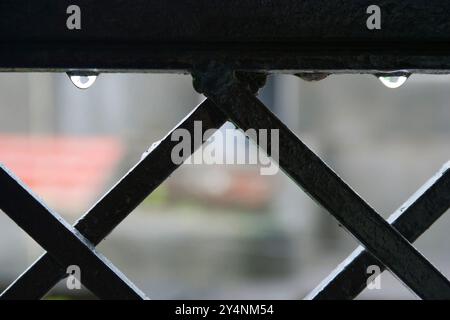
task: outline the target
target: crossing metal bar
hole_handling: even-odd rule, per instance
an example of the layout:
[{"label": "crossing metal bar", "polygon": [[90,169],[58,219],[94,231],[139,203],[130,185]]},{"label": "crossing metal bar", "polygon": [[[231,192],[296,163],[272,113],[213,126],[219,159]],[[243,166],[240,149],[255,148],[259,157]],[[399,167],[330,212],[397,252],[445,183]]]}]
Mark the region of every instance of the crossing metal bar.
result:
[{"label": "crossing metal bar", "polygon": [[[450,206],[450,163],[447,163],[443,168],[413,195],[395,212],[391,215],[387,221],[403,235],[407,239],[412,243],[435,222],[442,215],[447,211]],[[385,270],[384,266],[379,264],[375,258],[361,246],[360,246],[348,257],[319,285],[305,298],[308,299],[320,300],[343,299],[354,299],[366,286],[368,278],[367,268],[371,265],[379,265],[380,269]]]},{"label": "crossing metal bar", "polygon": [[[397,231],[393,228],[362,199],[269,110],[254,96],[237,81],[236,74],[232,71],[220,66],[212,66],[204,73],[197,71],[193,74],[197,79],[197,89],[213,100],[216,104],[237,126],[245,131],[249,129],[279,129],[279,165],[301,188],[329,212],[369,251],[420,297],[424,299],[450,299],[450,282]],[[271,150],[270,138],[266,150]]]},{"label": "crossing metal bar", "polygon": [[0,183],[1,187],[0,208],[39,244],[57,261],[60,270],[72,265],[79,267],[81,271],[82,282],[86,287],[95,292],[101,299],[144,299],[145,295],[141,292],[105,258],[95,251],[94,246],[60,217],[42,204],[24,185],[1,165],[0,170]]},{"label": "crossing metal bar", "polygon": [[[210,100],[205,100],[182,121],[164,138],[132,169],[83,216],[73,227],[95,246],[99,243],[178,167],[171,159],[171,150],[178,142],[171,140],[171,134],[178,129],[185,129],[192,133],[194,129],[194,121],[201,121],[203,133],[209,129],[217,129],[225,123],[226,118],[213,104]],[[65,271],[51,254],[45,253],[10,286],[1,294],[0,299],[40,299],[65,276]],[[194,140],[194,135],[190,134],[193,139],[191,145],[193,151],[199,147],[198,141]],[[90,288],[93,293],[100,297],[101,291],[94,288]]]},{"label": "crossing metal bar", "polygon": [[[406,69],[416,72],[431,73],[450,73],[450,26],[447,22],[450,2],[437,0],[376,0],[381,12],[381,29],[369,30],[366,24],[368,17],[367,8],[375,3],[371,0],[344,0],[336,1],[314,0],[170,0],[95,0],[2,0],[0,4],[0,71],[69,71],[73,69],[96,69],[103,72],[165,71],[174,72],[190,72],[200,61],[214,61],[234,64],[235,68],[250,71],[281,71],[285,72],[320,71],[351,73]],[[66,11],[71,4],[80,7],[80,29],[69,29],[66,24],[71,14]]]},{"label": "crossing metal bar", "polygon": [[[194,121],[201,121],[203,131],[220,127],[228,117],[241,129],[279,129],[279,166],[304,190],[335,217],[362,245],[340,266],[334,271],[322,286],[311,294],[313,299],[353,298],[364,288],[367,278],[365,267],[372,264],[388,268],[418,295],[426,299],[450,299],[450,282],[410,244],[446,210],[450,202],[448,170],[442,171],[442,177],[435,177],[386,222],[253,95],[263,82],[260,73],[280,72],[291,73],[379,73],[392,71],[450,74],[450,25],[448,21],[450,2],[435,0],[378,0],[376,4],[381,9],[381,29],[370,30],[366,25],[371,0],[344,0],[336,1],[314,0],[170,0],[95,0],[0,0],[0,71],[28,71],[65,72],[80,70],[103,72],[151,72],[156,71],[194,73],[194,86],[209,97],[173,130],[184,128],[193,133]],[[141,299],[145,296],[100,255],[95,252],[95,247],[134,209],[178,167],[170,158],[175,142],[169,138],[173,131],[153,147],[146,156],[72,227],[48,209],[11,175],[0,167],[0,207],[48,251],[1,294],[0,299],[35,299],[43,297],[65,274],[65,266],[78,263],[83,270],[82,281],[97,297],[111,299],[120,298]],[[79,7],[80,28],[70,29],[66,23],[71,14],[67,9],[75,5]],[[238,70],[241,77],[250,75],[243,89],[243,79],[231,70]],[[193,151],[200,145],[192,134]],[[222,66],[205,72],[203,66]]]}]

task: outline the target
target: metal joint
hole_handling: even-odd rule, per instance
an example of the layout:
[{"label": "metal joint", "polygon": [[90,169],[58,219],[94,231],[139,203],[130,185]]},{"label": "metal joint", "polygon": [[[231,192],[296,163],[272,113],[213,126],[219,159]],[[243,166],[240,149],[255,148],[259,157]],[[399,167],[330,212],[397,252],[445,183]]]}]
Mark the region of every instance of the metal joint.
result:
[{"label": "metal joint", "polygon": [[199,93],[203,93],[207,95],[222,96],[232,87],[237,86],[248,91],[253,95],[256,95],[260,89],[265,85],[267,77],[267,73],[248,72],[244,72],[236,70],[229,65],[213,63],[197,67],[192,71],[193,83],[194,89]]}]

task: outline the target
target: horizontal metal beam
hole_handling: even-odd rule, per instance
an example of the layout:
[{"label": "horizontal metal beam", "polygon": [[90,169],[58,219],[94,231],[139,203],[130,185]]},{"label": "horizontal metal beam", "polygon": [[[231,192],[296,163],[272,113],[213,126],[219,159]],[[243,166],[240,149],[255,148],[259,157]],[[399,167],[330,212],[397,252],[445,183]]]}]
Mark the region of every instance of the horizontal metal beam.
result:
[{"label": "horizontal metal beam", "polygon": [[[171,154],[173,147],[179,142],[171,140],[171,134],[178,129],[183,129],[193,133],[196,120],[201,122],[203,133],[207,130],[220,128],[225,122],[226,118],[213,104],[210,100],[206,100],[197,107],[165,137],[149,151],[147,155],[133,168],[82,217],[73,227],[96,246],[118,225],[152,192],[171,174],[180,166],[171,161]],[[45,253],[12,284],[1,294],[0,299],[14,300],[19,299],[40,299],[65,276],[65,270],[61,270],[57,262],[49,253]],[[192,134],[192,152],[200,146],[194,134]]]},{"label": "horizontal metal beam", "polygon": [[[97,69],[102,72],[149,71],[189,71],[200,61],[215,61],[232,64],[241,70],[294,72],[305,71],[323,71],[339,73],[356,72],[371,72],[406,69],[426,73],[450,72],[450,2],[435,0],[379,0],[375,2],[380,8],[380,29],[368,29],[367,22],[372,13],[367,13],[367,8],[375,3],[371,0],[344,0],[336,1],[314,0],[196,0],[136,0],[132,1],[114,0],[1,0],[0,5],[0,71],[69,71],[75,69]],[[74,4],[80,8],[79,26],[68,28],[67,23],[76,12],[67,8]]]},{"label": "horizontal metal beam", "polygon": [[[450,40],[450,24],[446,23],[450,9],[450,3],[438,0],[416,0],[412,3],[408,0],[274,0],[170,0],[135,0],[131,1],[115,0],[1,0],[0,5],[0,36],[3,40],[18,41],[95,41],[112,42],[209,43],[218,42],[227,43],[234,42],[299,43],[305,41],[321,42],[346,40],[358,42],[362,40],[377,41],[441,41],[445,42]],[[367,9],[375,4],[380,8],[381,21],[380,29],[370,30],[366,23],[371,14],[367,14]],[[78,5],[80,12],[79,29],[67,27],[67,20],[74,12],[68,6]]]},{"label": "horizontal metal beam", "polygon": [[[447,163],[443,168],[403,204],[398,210],[391,215],[387,221],[394,227],[407,239],[412,243],[449,209],[450,205],[450,163]],[[364,248],[360,246],[348,257],[318,286],[306,297],[306,299],[321,300],[334,300],[353,299],[366,287],[368,279],[371,275],[367,271],[369,266],[374,265],[378,265],[381,270],[385,269],[383,265],[379,265],[378,261],[368,252]]]}]

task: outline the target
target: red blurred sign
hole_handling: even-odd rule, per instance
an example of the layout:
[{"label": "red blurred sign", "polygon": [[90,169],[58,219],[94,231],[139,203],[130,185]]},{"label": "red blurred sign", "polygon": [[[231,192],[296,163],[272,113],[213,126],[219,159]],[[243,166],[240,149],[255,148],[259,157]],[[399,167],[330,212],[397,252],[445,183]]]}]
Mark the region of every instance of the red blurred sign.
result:
[{"label": "red blurred sign", "polygon": [[59,137],[12,135],[0,135],[0,161],[16,175],[51,207],[72,211],[85,208],[92,199],[97,196],[117,165],[122,155],[122,145],[116,138],[108,137]]}]

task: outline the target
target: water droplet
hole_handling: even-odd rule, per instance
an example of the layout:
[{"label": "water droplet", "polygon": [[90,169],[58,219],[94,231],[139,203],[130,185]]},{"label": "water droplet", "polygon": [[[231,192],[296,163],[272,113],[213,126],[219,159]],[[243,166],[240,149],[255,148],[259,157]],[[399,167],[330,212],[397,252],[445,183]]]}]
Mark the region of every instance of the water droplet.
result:
[{"label": "water droplet", "polygon": [[394,76],[388,75],[379,75],[378,77],[382,84],[389,88],[393,89],[398,88],[404,84],[408,78],[410,74],[406,74],[404,75],[398,75]]},{"label": "water droplet", "polygon": [[81,73],[73,72],[69,72],[71,73],[67,73],[67,74],[71,81],[77,88],[82,89],[87,89],[93,85],[96,80],[98,76],[98,74],[94,73],[89,73],[79,72]]}]

